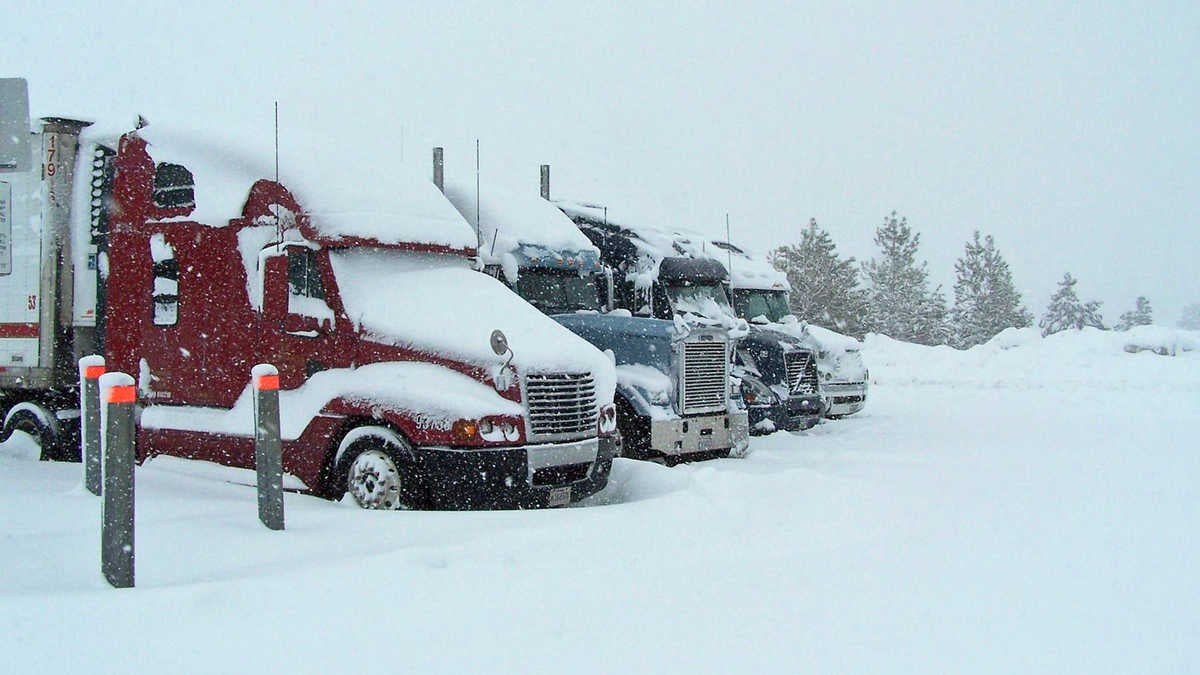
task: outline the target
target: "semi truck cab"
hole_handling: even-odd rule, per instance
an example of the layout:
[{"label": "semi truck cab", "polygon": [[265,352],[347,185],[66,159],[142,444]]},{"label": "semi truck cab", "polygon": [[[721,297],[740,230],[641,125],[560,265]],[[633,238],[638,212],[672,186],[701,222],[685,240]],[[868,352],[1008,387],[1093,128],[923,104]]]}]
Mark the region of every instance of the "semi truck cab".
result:
[{"label": "semi truck cab", "polygon": [[744,250],[728,242],[712,241],[714,246],[728,252],[731,269],[731,288],[734,311],[751,324],[789,335],[805,344],[816,356],[816,364],[827,418],[837,418],[856,413],[865,407],[869,384],[869,372],[863,362],[860,343],[856,339],[819,326],[802,322],[791,314],[789,299],[790,286],[785,275],[765,260],[748,255]]},{"label": "semi truck cab", "polygon": [[[477,243],[471,228],[431,185],[386,165],[378,167],[387,184],[342,179],[336,162],[321,176],[299,171],[288,183],[264,178],[243,144],[213,146],[209,139],[157,125],[119,134],[63,138],[59,119],[34,132],[34,147],[54,142],[54,149],[79,147],[79,160],[54,169],[26,166],[40,175],[20,179],[56,199],[21,198],[27,204],[69,205],[61,214],[27,207],[10,240],[21,274],[0,275],[0,296],[32,297],[20,337],[0,333],[0,354],[22,355],[21,370],[0,367],[5,437],[18,430],[32,433],[45,449],[69,447],[78,428],[78,387],[70,372],[80,349],[101,351],[109,369],[133,374],[139,385],[137,455],[167,454],[253,468],[253,422],[250,368],[267,361],[279,368],[283,469],[313,493],[336,499],[348,494],[364,508],[505,508],[567,505],[605,486],[616,450],[615,368],[604,354],[472,268]],[[49,346],[27,358],[12,338]],[[73,168],[76,180],[56,181]]]}]

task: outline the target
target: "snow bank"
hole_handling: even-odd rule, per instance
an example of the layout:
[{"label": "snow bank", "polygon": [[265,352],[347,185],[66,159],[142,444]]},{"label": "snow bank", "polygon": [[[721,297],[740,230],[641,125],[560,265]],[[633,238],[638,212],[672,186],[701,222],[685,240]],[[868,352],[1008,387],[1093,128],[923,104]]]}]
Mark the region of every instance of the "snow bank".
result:
[{"label": "snow bank", "polygon": [[[1060,332],[1043,338],[1037,328],[1007,329],[986,343],[962,351],[946,346],[929,347],[900,342],[880,334],[869,334],[864,341],[864,354],[870,364],[873,383],[959,384],[974,386],[1032,388],[1094,386],[1110,388],[1182,389],[1192,391],[1200,389],[1200,351],[1195,333],[1157,326],[1147,326],[1127,332],[1103,331],[1093,328]],[[1156,351],[1176,356],[1159,356]]]}]

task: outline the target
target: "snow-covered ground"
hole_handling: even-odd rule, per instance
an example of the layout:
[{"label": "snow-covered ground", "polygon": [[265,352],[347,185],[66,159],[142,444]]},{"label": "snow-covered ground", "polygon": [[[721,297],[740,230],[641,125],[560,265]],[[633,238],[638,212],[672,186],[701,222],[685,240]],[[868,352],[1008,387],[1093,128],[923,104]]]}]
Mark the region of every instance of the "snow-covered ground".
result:
[{"label": "snow-covered ground", "polygon": [[1200,414],[1200,350],[1170,356],[1124,352],[1118,333],[1072,333],[1043,340],[1027,330],[965,352],[917,347],[871,335],[863,348],[874,383],[865,412],[806,432],[755,438],[750,458],[674,467],[618,460],[610,487],[581,508],[524,512],[376,513],[293,493],[286,496],[287,531],[271,532],[257,524],[252,475],[164,457],[137,470],[137,589],[111,590],[99,574],[99,501],[82,490],[79,465],[30,462],[26,438],[0,445],[0,648],[7,672],[714,672],[912,672],[1179,673],[1200,671],[1199,458],[1195,437]]}]

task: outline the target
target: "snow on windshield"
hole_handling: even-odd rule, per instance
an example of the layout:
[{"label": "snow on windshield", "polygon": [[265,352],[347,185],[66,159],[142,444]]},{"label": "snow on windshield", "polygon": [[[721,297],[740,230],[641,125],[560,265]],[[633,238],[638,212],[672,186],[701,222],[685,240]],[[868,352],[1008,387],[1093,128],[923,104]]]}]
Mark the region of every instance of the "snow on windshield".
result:
[{"label": "snow on windshield", "polygon": [[504,360],[490,349],[490,334],[496,328],[505,333],[519,368],[545,371],[592,372],[602,401],[610,401],[615,385],[614,367],[605,355],[515,295],[495,279],[471,269],[467,260],[451,255],[419,254],[379,249],[352,248],[330,251],[330,258],[348,318],[367,331],[373,340],[492,367]]},{"label": "snow on windshield", "polygon": [[719,322],[723,325],[734,326],[737,322],[723,288],[718,285],[697,285],[687,285],[669,286],[668,291],[673,311],[677,314],[689,314],[707,318]]}]

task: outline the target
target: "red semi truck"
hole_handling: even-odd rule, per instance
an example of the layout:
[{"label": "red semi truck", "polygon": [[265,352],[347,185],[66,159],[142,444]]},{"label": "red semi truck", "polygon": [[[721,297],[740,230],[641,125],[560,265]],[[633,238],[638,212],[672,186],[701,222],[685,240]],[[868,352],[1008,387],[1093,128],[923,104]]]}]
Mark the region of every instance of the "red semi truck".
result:
[{"label": "red semi truck", "polygon": [[[360,195],[322,196],[321,186],[302,190],[260,177],[235,190],[241,208],[218,222],[212,214],[244,165],[221,168],[230,155],[150,126],[122,134],[116,142],[78,135],[87,123],[50,118],[28,137],[43,161],[11,160],[0,171],[0,297],[0,401],[4,438],[19,430],[36,437],[46,458],[78,459],[77,358],[88,353],[104,353],[108,369],[133,374],[139,387],[138,457],[167,454],[250,468],[254,464],[250,368],[268,362],[279,368],[284,470],[316,494],[338,499],[347,492],[364,508],[564,506],[605,486],[615,451],[614,366],[607,356],[532,308],[498,282],[471,269],[476,235],[431,183],[376,176],[383,205],[337,203]],[[10,99],[21,94],[9,79],[0,95]],[[11,143],[0,156],[23,157],[20,146]]]}]

